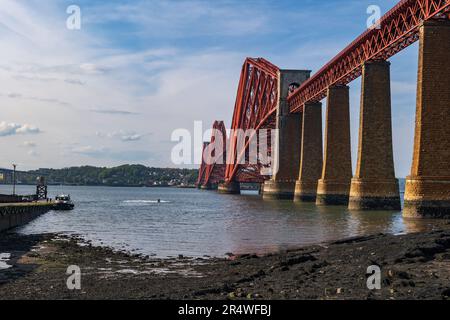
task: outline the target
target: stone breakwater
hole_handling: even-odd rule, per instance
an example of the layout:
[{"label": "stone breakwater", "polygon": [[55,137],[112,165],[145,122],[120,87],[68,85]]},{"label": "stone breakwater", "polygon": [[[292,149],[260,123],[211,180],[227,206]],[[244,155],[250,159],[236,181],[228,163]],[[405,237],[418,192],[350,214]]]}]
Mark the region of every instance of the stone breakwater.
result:
[{"label": "stone breakwater", "polygon": [[21,226],[29,222],[52,209],[52,203],[42,202],[35,202],[31,203],[24,203],[4,204],[0,204],[0,232],[1,232],[17,227]]}]

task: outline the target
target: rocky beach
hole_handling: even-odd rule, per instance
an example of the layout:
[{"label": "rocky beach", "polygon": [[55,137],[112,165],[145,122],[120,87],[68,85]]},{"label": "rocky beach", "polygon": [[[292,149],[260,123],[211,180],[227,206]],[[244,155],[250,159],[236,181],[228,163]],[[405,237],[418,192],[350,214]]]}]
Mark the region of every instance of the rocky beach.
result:
[{"label": "rocky beach", "polygon": [[[374,299],[450,299],[450,223],[439,230],[398,236],[381,234],[338,241],[281,252],[264,256],[250,255],[235,256],[230,253],[228,259],[179,257],[170,259],[157,259],[153,257],[120,252],[104,247],[95,247],[79,238],[56,234],[24,235],[13,233],[0,234],[0,299],[151,299],[204,300],[208,299],[247,300],[309,299],[313,300]],[[381,268],[381,290],[371,290],[367,289],[367,267],[376,265]],[[81,269],[81,290],[69,290],[67,286],[67,268],[74,265]]]}]

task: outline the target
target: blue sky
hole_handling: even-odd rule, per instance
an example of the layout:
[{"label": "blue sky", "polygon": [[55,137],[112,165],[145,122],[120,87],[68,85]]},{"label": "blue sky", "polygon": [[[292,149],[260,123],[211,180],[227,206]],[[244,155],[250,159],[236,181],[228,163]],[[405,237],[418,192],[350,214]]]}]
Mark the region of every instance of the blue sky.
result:
[{"label": "blue sky", "polygon": [[[124,163],[139,163],[158,166],[170,166],[171,132],[178,128],[192,129],[194,120],[203,120],[207,128],[216,118],[230,124],[241,66],[246,56],[264,57],[281,68],[317,70],[365,29],[368,5],[379,5],[383,13],[398,1],[334,0],[323,1],[295,0],[266,1],[210,0],[141,0],[129,1],[71,0],[2,0],[0,11],[0,37],[3,49],[0,53],[0,107],[0,144],[10,152],[0,154],[0,167],[8,167],[13,160],[24,169],[42,167],[60,167],[83,164],[112,166]],[[406,176],[409,172],[412,155],[417,64],[417,44],[392,59],[392,78],[394,145],[397,175]],[[352,94],[351,109],[353,152],[355,162],[358,133],[360,80],[351,83]],[[65,27],[67,17],[66,8],[72,4],[79,5],[82,13],[82,29],[77,31],[69,30]]]}]

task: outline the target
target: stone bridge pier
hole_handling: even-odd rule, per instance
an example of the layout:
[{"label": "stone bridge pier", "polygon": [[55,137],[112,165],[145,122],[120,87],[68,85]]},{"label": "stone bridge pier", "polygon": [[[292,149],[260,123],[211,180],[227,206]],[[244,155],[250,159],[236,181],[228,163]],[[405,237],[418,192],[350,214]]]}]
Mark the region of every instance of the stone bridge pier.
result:
[{"label": "stone bridge pier", "polygon": [[317,205],[348,205],[349,201],[350,184],[352,177],[351,145],[350,128],[349,93],[349,87],[344,85],[337,85],[328,88],[327,99],[327,108],[325,134],[325,149],[323,169],[321,180],[319,180],[317,194]]},{"label": "stone bridge pier", "polygon": [[301,139],[300,134],[302,126],[302,114],[291,114],[287,100],[288,95],[292,86],[299,86],[309,78],[311,71],[303,70],[280,70],[278,88],[279,95],[278,108],[276,118],[276,123],[278,131],[274,149],[274,163],[275,173],[270,180],[266,181],[263,187],[263,198],[276,200],[285,199],[292,200],[294,197],[295,186],[298,175],[298,171],[300,160]]},{"label": "stone bridge pier", "polygon": [[298,178],[295,189],[295,201],[306,202],[312,202],[316,201],[318,182],[321,176],[323,164],[322,117],[322,104],[319,102],[309,102],[304,105],[303,118],[301,152],[301,158]]},{"label": "stone bridge pier", "polygon": [[424,23],[420,29],[419,63],[415,136],[413,160],[411,174],[407,179],[406,186],[404,215],[408,217],[431,217],[450,218],[450,212],[450,20],[433,20]]},{"label": "stone bridge pier", "polygon": [[365,62],[363,68],[360,119],[359,140],[358,157],[356,173],[351,184],[349,204],[349,209],[354,210],[401,210],[399,183],[395,176],[392,139],[391,99],[390,82],[390,63],[383,60]]},{"label": "stone bridge pier", "polygon": [[220,193],[224,194],[228,194],[239,195],[241,192],[240,183],[237,181],[232,181],[234,182],[226,183],[222,183],[218,185],[217,190]]}]

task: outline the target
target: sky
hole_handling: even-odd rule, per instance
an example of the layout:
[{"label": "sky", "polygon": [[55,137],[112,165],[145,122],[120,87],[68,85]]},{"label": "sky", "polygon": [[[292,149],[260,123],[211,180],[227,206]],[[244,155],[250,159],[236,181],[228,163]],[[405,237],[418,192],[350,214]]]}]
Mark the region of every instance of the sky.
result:
[{"label": "sky", "polygon": [[[51,167],[56,168],[82,165],[113,166],[129,163],[137,163],[150,166],[175,167],[170,158],[175,143],[170,140],[174,129],[184,128],[192,131],[196,120],[202,120],[206,131],[216,119],[230,125],[241,67],[246,57],[263,57],[283,69],[307,69],[316,71],[340,51],[366,28],[368,5],[379,5],[383,14],[398,2],[391,0],[272,0],[132,0],[128,1],[108,0],[0,0],[0,38],[2,45],[0,52],[0,167],[8,168],[16,162],[22,170]],[[391,59],[392,101],[395,163],[397,176],[404,177],[409,173],[412,159],[418,51],[417,43]],[[358,135],[360,79],[351,83],[351,118],[353,161],[356,161]],[[71,4],[81,8],[81,30],[67,29],[66,22],[70,15],[66,11]]]}]

